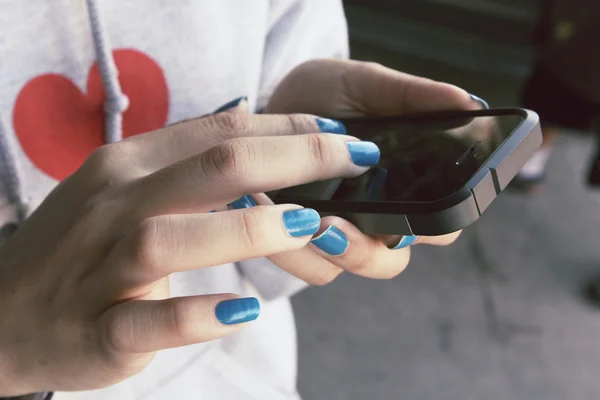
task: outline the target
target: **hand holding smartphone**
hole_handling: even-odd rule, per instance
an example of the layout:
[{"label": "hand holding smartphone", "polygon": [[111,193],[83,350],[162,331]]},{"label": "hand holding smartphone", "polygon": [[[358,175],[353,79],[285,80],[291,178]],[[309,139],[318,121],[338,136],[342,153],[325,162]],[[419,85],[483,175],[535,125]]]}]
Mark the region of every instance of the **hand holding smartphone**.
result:
[{"label": "hand holding smartphone", "polygon": [[367,117],[342,120],[349,134],[363,140],[373,141],[380,147],[381,157],[378,165],[359,177],[316,182],[280,190],[273,197],[274,203],[293,203],[316,209],[323,215],[338,215],[352,222],[365,233],[397,235],[442,235],[462,229],[476,220],[514,177],[525,163],[541,145],[542,137],[537,114],[526,109],[493,109],[487,110],[452,112],[442,112],[396,117]]}]

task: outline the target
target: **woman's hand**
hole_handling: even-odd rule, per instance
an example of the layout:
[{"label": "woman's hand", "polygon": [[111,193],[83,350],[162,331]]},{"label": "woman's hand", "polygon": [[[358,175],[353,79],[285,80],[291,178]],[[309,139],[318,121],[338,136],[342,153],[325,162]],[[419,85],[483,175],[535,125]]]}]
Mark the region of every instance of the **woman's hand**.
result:
[{"label": "woman's hand", "polygon": [[[328,122],[309,115],[282,115],[252,116],[232,111],[181,123],[99,148],[76,173],[61,183],[0,251],[0,397],[48,390],[71,391],[99,388],[114,384],[144,369],[157,350],[211,340],[237,331],[242,324],[259,316],[257,299],[242,299],[230,294],[169,298],[168,274],[251,258],[290,252],[305,247],[321,224],[317,212],[294,205],[260,206],[247,209],[209,213],[248,193],[262,192],[323,179],[360,175],[369,168],[368,162],[352,162],[357,150],[376,160],[379,150],[372,144],[360,142],[349,136],[317,133]],[[304,274],[308,280],[318,280]]]},{"label": "woman's hand", "polygon": [[[455,86],[395,71],[377,64],[350,60],[313,60],[298,66],[277,87],[266,109],[266,113],[283,113],[304,112],[335,117],[370,115],[402,115],[430,111],[479,109],[488,106],[484,101]],[[372,278],[389,278],[397,275],[406,267],[410,259],[410,245],[419,243],[437,245],[447,245],[456,240],[460,232],[437,237],[395,236],[370,236],[364,234],[348,221],[335,217],[322,218],[321,228],[310,246],[285,254],[279,254],[269,257],[279,266],[313,284],[326,284],[344,270]],[[253,196],[258,204],[272,204],[266,196],[259,194]],[[241,206],[253,204],[251,199],[234,203]]]},{"label": "woman's hand", "polygon": [[487,103],[481,99],[468,93],[457,86],[399,72],[375,63],[350,60],[318,59],[303,63],[290,72],[275,90],[266,109],[267,113],[287,113],[302,112],[341,118],[352,116],[373,115],[388,116],[447,110],[466,110],[488,108]]}]

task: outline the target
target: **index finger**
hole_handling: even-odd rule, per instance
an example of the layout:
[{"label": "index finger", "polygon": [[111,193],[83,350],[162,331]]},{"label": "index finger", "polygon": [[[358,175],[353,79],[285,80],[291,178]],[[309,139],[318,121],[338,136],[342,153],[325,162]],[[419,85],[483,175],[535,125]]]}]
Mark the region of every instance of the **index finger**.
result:
[{"label": "index finger", "polygon": [[229,139],[245,137],[261,137],[294,135],[312,133],[345,133],[345,128],[340,122],[307,114],[257,115],[250,115],[243,113],[232,113],[224,112],[186,121],[127,139],[117,145],[136,165],[150,173],[209,149]]},{"label": "index finger", "polygon": [[354,177],[362,174],[379,161],[380,151],[376,144],[358,140],[352,136],[314,134],[279,137],[241,138],[228,140],[206,151],[148,175],[131,183],[127,196],[129,204],[133,207],[130,216],[141,215],[145,218],[162,214],[204,212],[229,203],[246,194],[262,192],[340,177]]}]

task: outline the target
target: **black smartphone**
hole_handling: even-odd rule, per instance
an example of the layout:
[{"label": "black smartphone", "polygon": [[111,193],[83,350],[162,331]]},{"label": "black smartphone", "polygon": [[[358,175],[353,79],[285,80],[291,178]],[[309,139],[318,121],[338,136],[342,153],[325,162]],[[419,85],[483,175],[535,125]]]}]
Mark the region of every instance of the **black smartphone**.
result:
[{"label": "black smartphone", "polygon": [[365,233],[400,235],[440,235],[457,231],[476,221],[494,199],[509,183],[525,163],[541,145],[542,138],[538,115],[533,111],[515,108],[454,112],[443,112],[397,117],[365,117],[342,120],[349,134],[363,140],[375,142],[381,150],[380,163],[364,174],[354,178],[323,181],[283,189],[271,196],[275,203],[293,203],[316,209],[323,215],[338,215],[352,222]]}]

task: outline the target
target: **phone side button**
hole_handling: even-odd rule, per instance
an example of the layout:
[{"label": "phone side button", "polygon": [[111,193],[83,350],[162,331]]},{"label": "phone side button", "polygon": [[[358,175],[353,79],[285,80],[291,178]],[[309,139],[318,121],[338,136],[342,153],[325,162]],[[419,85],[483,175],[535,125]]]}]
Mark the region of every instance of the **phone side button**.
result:
[{"label": "phone side button", "polygon": [[483,178],[472,190],[478,209],[480,215],[485,211],[495,198],[497,194],[493,179],[491,172],[488,170]]}]

